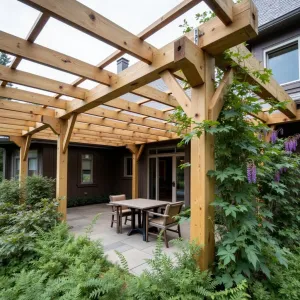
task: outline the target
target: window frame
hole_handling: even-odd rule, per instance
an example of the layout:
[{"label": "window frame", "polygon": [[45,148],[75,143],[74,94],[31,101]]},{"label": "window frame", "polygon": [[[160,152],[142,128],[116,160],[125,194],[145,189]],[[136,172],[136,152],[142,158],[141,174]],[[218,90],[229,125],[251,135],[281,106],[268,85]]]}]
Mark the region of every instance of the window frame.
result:
[{"label": "window frame", "polygon": [[124,169],[123,176],[127,178],[132,178],[132,174],[130,175],[127,174],[127,167],[128,159],[131,159],[131,164],[132,162],[132,156],[124,156]]},{"label": "window frame", "polygon": [[[39,151],[36,149],[33,149],[29,150],[27,158],[28,162],[27,176],[36,176],[40,174],[40,162]],[[19,179],[20,161],[20,151],[16,150],[13,155],[12,172],[12,177],[18,180]],[[29,160],[31,159],[36,159],[37,162],[36,167],[37,165],[36,174],[30,175],[29,174]],[[31,155],[34,151],[36,155],[35,157],[30,157],[30,153]]]},{"label": "window frame", "polygon": [[266,48],[263,53],[264,67],[267,68],[268,66],[268,53],[274,51],[274,50],[278,50],[281,48],[283,48],[297,42],[298,46],[298,73],[298,79],[292,81],[284,82],[286,83],[282,83],[279,85],[284,86],[290,84],[295,83],[300,81],[300,36],[298,36],[298,37],[287,40],[279,44],[277,44],[271,47]]},{"label": "window frame", "polygon": [[[93,164],[94,160],[94,155],[89,153],[84,153],[86,154],[81,154],[80,167],[80,185],[94,185],[94,168]],[[91,157],[90,161],[91,159],[91,181],[87,182],[83,182],[83,159],[87,159],[86,160],[88,159],[83,157],[87,155]]]}]

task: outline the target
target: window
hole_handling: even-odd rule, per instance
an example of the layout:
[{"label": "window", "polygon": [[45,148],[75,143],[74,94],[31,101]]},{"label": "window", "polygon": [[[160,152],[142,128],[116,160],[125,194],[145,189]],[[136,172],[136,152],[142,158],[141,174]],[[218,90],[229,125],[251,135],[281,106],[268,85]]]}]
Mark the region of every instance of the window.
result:
[{"label": "window", "polygon": [[272,69],[273,76],[278,82],[278,83],[282,84],[298,80],[300,79],[299,70],[299,39],[296,39],[280,45],[266,50],[265,53],[266,63],[266,67]]},{"label": "window", "polygon": [[37,150],[31,150],[33,151],[29,151],[28,156],[28,176],[38,175],[38,154]]},{"label": "window", "polygon": [[127,177],[132,177],[132,157],[125,157],[124,160],[124,176]]},{"label": "window", "polygon": [[[30,150],[28,154],[28,176],[38,175],[38,151],[36,150]],[[21,152],[17,151],[14,156],[14,176],[17,180],[19,178],[20,162],[20,153]]]},{"label": "window", "polygon": [[81,158],[81,183],[84,184],[89,184],[93,183],[93,156],[90,154],[83,154]]}]

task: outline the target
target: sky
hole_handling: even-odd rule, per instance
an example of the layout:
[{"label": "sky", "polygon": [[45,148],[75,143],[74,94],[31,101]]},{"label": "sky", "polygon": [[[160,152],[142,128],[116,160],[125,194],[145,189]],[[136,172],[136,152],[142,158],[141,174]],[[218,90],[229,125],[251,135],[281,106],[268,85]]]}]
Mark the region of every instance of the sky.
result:
[{"label": "sky", "polygon": [[[137,34],[182,1],[180,0],[104,0],[78,0],[82,3],[107,18],[131,32]],[[51,17],[35,42],[35,43],[60,52],[94,65],[95,65],[115,51],[116,49]],[[0,30],[25,39],[39,14],[38,11],[16,0],[0,0],[1,7]],[[156,48],[160,48],[166,44],[178,38],[182,35],[182,29],[178,25],[183,24],[183,20],[187,19],[190,25],[196,26],[195,14],[207,10],[207,6],[202,2],[146,40]],[[67,83],[71,83],[79,76],[77,76],[34,63],[23,59],[17,69]],[[89,89],[95,87],[98,83],[88,80],[78,86]],[[45,94],[50,96],[55,94],[49,92],[37,90],[17,85],[13,85],[16,87]],[[117,73],[116,62],[114,62],[105,69]],[[138,60],[127,54],[123,56],[130,60],[130,65],[134,64]]]}]

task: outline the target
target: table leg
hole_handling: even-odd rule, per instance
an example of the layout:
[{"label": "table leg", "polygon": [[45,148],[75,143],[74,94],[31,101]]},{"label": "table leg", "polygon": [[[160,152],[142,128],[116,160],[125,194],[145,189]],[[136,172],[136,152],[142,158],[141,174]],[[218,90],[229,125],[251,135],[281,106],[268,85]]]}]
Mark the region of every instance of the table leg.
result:
[{"label": "table leg", "polygon": [[146,230],[147,226],[146,221],[147,223],[146,216],[146,210],[143,210],[142,213],[142,218],[143,222],[142,220],[143,226],[143,241],[146,241]]},{"label": "table leg", "polygon": [[131,208],[131,225],[133,231],[135,228],[135,209],[133,208]]},{"label": "table leg", "polygon": [[131,229],[128,233],[127,235],[129,236],[136,233],[143,233],[141,229],[140,228],[136,228],[135,225],[135,209],[133,208],[131,208]]}]

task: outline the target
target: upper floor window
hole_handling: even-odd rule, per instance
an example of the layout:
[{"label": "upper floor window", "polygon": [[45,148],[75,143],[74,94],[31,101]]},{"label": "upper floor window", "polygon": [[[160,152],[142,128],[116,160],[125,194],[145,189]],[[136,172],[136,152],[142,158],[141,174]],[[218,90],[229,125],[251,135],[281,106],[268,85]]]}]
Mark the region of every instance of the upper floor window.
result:
[{"label": "upper floor window", "polygon": [[132,157],[124,157],[124,177],[132,177]]},{"label": "upper floor window", "polygon": [[93,182],[93,155],[89,154],[83,154],[81,158],[81,183],[84,184],[92,184]]},{"label": "upper floor window", "polygon": [[266,67],[272,69],[273,76],[277,81],[278,83],[282,84],[291,82],[296,81],[300,79],[299,68],[299,39],[295,39],[282,44],[271,48],[266,50],[265,53],[266,63]]}]

